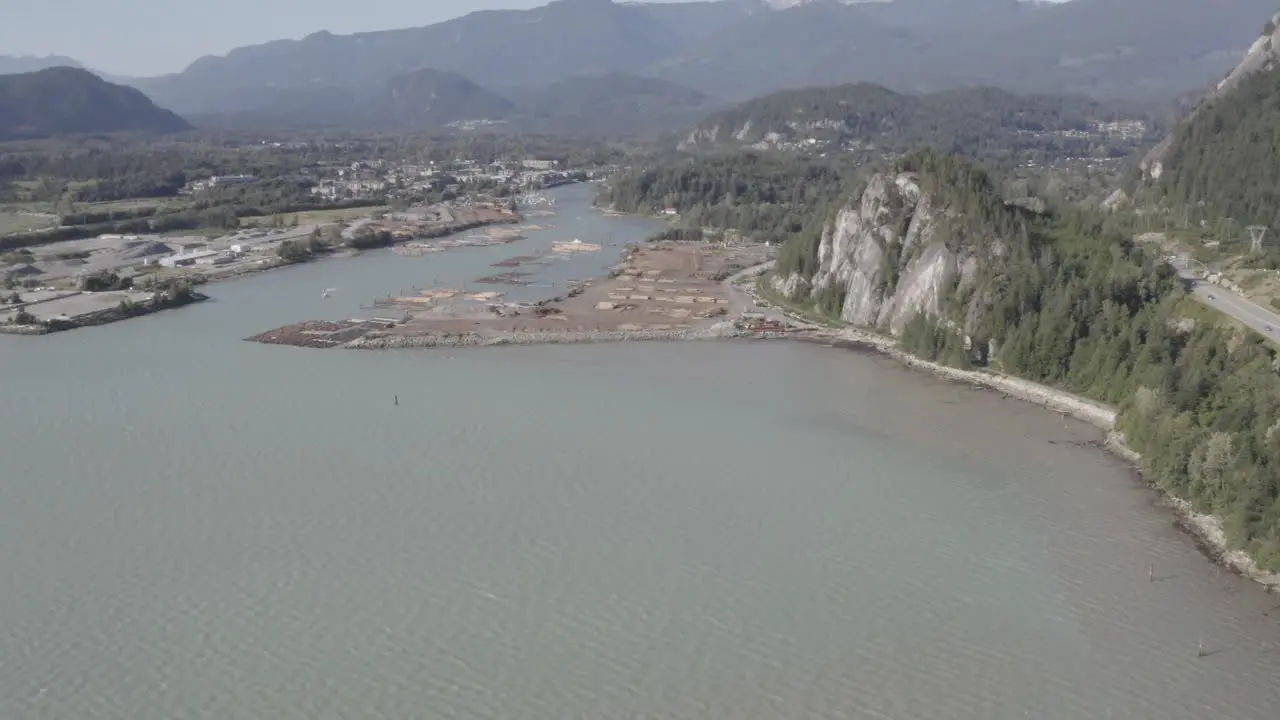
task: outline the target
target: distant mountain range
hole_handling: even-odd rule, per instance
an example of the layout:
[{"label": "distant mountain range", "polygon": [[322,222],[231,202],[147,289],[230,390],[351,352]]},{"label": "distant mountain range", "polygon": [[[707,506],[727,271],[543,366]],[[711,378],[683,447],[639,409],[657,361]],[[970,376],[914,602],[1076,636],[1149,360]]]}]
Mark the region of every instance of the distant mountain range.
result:
[{"label": "distant mountain range", "polygon": [[519,107],[518,122],[532,130],[619,134],[641,134],[685,128],[723,103],[695,90],[672,82],[622,73],[612,73],[604,75],[569,77],[543,87],[509,93]]},{"label": "distant mountain range", "polygon": [[408,125],[442,125],[474,118],[499,119],[511,116],[517,108],[510,100],[480,86],[459,74],[430,69],[421,69],[392,77],[382,99],[372,105],[381,116],[394,123]]},{"label": "distant mountain range", "polygon": [[1213,82],[1237,60],[1276,0],[1079,0],[1058,4],[995,0],[902,0],[862,3],[812,0],[777,9],[764,0],[725,0],[721,2],[634,3],[605,0],[557,0],[534,10],[482,11],[426,27],[342,35],[320,32],[299,40],[284,40],[236,49],[222,57],[203,57],[178,74],[130,81],[162,105],[186,115],[265,113],[281,93],[331,94],[338,99],[358,88],[385,87],[391,78],[426,68],[460,75],[505,97],[519,89],[546,87],[575,76],[620,74],[666,80],[718,99],[742,100],[779,89],[866,81],[913,93],[984,84],[1022,92],[1086,93],[1097,97],[1166,99]]},{"label": "distant mountain range", "polygon": [[0,75],[0,140],[28,139],[70,134],[122,132],[175,132],[192,128],[187,122],[173,113],[158,107],[141,92],[133,88],[109,83],[88,71],[72,67],[52,67],[33,72]]},{"label": "distant mountain range", "polygon": [[0,75],[24,73],[33,72],[53,67],[66,67],[83,68],[82,64],[75,59],[60,55],[38,56],[14,56],[0,55]]},{"label": "distant mountain range", "polygon": [[[224,56],[200,58],[178,74],[125,80],[161,105],[191,118],[215,117],[220,123],[347,124],[355,119],[412,120],[385,91],[420,70],[459,76],[516,106],[524,119],[585,118],[582,107],[558,109],[529,100],[531,95],[557,96],[564,82],[576,83],[585,94],[582,78],[626,77],[627,86],[598,100],[606,115],[643,125],[644,117],[627,115],[624,108],[654,110],[663,95],[678,101],[676,115],[692,117],[682,109],[708,100],[740,101],[781,89],[872,82],[901,92],[918,93],[986,85],[1024,93],[1086,94],[1101,99],[1166,100],[1210,85],[1238,60],[1277,0],[1073,0],[1061,4],[1012,0],[898,0],[883,2],[737,0],[641,3],[606,0],[557,0],[533,10],[482,11],[426,27],[341,35],[326,32],[235,49]],[[462,109],[452,111],[435,101],[423,117],[432,121],[477,111],[457,86]],[[657,98],[640,87],[640,80],[668,82]],[[0,71],[19,62],[47,62],[40,58],[0,59]],[[480,114],[502,114],[495,104]]]},{"label": "distant mountain range", "polygon": [[521,132],[564,132],[615,135],[660,133],[687,127],[723,103],[688,88],[661,80],[619,73],[571,76],[545,86],[497,92],[484,87],[459,74],[427,68],[395,75],[381,85],[365,87],[261,88],[237,90],[230,103],[241,110],[190,116],[201,127],[247,129],[269,127],[292,129],[343,127],[352,129],[417,131],[471,123],[496,123]]}]

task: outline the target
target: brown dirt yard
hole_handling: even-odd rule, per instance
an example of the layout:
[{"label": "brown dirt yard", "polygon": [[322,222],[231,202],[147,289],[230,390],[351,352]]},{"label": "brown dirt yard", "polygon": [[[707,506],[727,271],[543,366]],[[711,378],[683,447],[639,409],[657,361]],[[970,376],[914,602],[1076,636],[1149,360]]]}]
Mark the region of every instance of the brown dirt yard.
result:
[{"label": "brown dirt yard", "polygon": [[508,306],[476,304],[442,313],[441,308],[408,311],[412,318],[385,334],[389,335],[494,334],[521,332],[583,332],[701,328],[738,316],[746,307],[746,300],[722,282],[736,271],[765,261],[765,249],[756,247],[726,247],[711,243],[682,243],[664,242],[643,246],[630,252],[610,277],[584,283],[566,296],[532,307],[512,308]]}]

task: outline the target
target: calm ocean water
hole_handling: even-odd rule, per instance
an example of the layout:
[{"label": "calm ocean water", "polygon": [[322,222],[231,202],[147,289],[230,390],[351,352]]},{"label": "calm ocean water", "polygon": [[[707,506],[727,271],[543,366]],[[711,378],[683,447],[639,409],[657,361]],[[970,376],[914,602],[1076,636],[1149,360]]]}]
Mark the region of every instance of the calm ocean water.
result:
[{"label": "calm ocean water", "polygon": [[[585,188],[564,190],[556,226],[517,245],[406,258],[387,252],[299,267],[210,287],[210,303],[105,327],[36,338],[0,338],[0,718],[188,718],[1274,718],[1280,703],[1280,609],[1280,600],[1211,567],[1118,462],[1090,447],[1095,431],[1039,409],[916,374],[874,356],[784,343],[622,345],[369,353],[304,350],[240,342],[248,334],[304,318],[361,316],[360,305],[400,288],[467,281],[488,273],[492,262],[569,237],[627,243],[654,228],[647,220],[603,220],[587,210]],[[583,277],[616,257],[602,253],[555,265],[549,278]]]}]

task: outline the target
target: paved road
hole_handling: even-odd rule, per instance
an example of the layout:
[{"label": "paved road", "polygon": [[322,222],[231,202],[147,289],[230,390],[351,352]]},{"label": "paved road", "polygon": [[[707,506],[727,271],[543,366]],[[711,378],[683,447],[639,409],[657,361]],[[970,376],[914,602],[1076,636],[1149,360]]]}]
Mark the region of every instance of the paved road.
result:
[{"label": "paved road", "polygon": [[754,278],[774,267],[775,261],[770,261],[744,270],[725,280],[725,285],[728,290],[730,302],[730,317],[739,317],[742,311],[760,313],[765,321],[802,329],[817,330],[827,329],[804,318],[769,304],[765,301],[756,297],[754,289]]},{"label": "paved road", "polygon": [[1236,319],[1254,330],[1275,341],[1280,341],[1280,315],[1238,295],[1226,289],[1206,283],[1195,282],[1192,290],[1198,300]]},{"label": "paved road", "polygon": [[758,303],[754,293],[753,284],[757,277],[773,268],[774,260],[748,268],[735,274],[723,282],[728,292],[729,306],[728,311],[731,318],[740,317],[743,312],[761,313],[766,321],[787,324],[788,320],[781,310]]}]

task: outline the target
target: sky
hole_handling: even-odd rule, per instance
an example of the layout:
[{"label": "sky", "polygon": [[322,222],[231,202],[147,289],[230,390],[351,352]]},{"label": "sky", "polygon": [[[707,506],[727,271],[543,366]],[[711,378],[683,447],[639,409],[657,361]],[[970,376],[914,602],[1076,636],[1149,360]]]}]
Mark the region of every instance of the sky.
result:
[{"label": "sky", "polygon": [[[0,55],[65,55],[97,71],[124,76],[148,76],[180,71],[196,58],[210,54],[221,55],[236,47],[282,39],[298,39],[321,29],[340,34],[428,25],[481,9],[528,8],[546,4],[547,0],[0,0]],[[669,2],[677,0],[645,0],[652,2]]]},{"label": "sky", "polygon": [[65,55],[99,71],[119,75],[146,76],[180,71],[194,59],[207,54],[223,54],[236,47],[286,38],[296,39],[323,29],[339,34],[427,25],[481,9],[528,8],[546,4],[545,0],[0,0],[0,55]]}]

